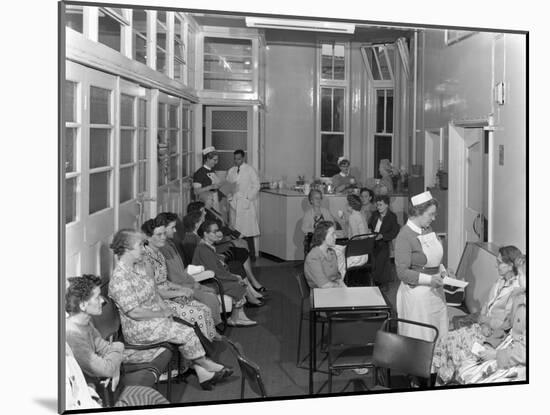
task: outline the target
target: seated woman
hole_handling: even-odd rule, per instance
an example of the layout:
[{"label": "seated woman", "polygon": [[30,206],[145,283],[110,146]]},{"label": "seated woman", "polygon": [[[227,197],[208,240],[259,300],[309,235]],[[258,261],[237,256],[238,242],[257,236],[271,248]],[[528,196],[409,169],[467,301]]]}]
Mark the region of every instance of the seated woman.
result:
[{"label": "seated woman", "polygon": [[346,226],[345,228],[347,237],[351,238],[357,235],[365,234],[370,233],[368,225],[365,218],[361,213],[362,204],[361,200],[359,196],[354,194],[349,194],[346,199],[347,199],[346,210],[347,216],[345,220]]},{"label": "seated woman", "polygon": [[323,195],[321,191],[313,188],[308,195],[308,200],[311,208],[306,211],[303,217],[301,230],[304,232],[304,255],[306,256],[310,249],[311,239],[316,224],[322,221],[331,221],[336,222],[336,220],[329,210],[321,206]]},{"label": "seated woman", "polygon": [[[222,232],[222,237],[215,245],[217,252],[224,255],[228,264],[231,268],[232,272],[239,274],[250,282],[250,294],[256,298],[261,299],[262,295],[258,293],[267,291],[257,280],[252,270],[248,249],[248,243],[241,236],[239,232],[226,223],[221,214],[214,209],[213,204],[213,198],[211,192],[205,192],[200,195],[201,200],[204,204],[205,214],[205,219],[215,221]],[[200,207],[200,202],[193,202],[188,207],[188,213]]]},{"label": "seated woman", "polygon": [[[89,376],[101,378],[108,378],[113,392],[117,389],[120,377],[120,367],[123,360],[124,344],[120,342],[110,343],[103,339],[91,320],[92,316],[101,315],[104,301],[100,294],[101,279],[93,275],[85,275],[68,279],[69,284],[65,297],[66,311],[68,315],[66,320],[67,358],[66,363],[68,368],[75,372],[75,377],[83,377],[81,369]],[[129,406],[159,404],[170,403],[156,391],[150,388],[142,386],[124,386],[115,406]],[[101,407],[99,403],[91,399],[83,399],[84,406],[75,407]],[[88,390],[84,381],[79,387],[81,392],[85,394],[83,389]],[[74,386],[71,390],[71,394],[80,394]],[[71,401],[70,406],[79,402],[81,398]]]},{"label": "seated woman", "polygon": [[[69,410],[92,409],[105,407],[93,385],[87,384],[86,380],[77,360],[75,358],[70,346],[66,342],[65,367],[65,409]],[[170,403],[157,391],[147,386],[129,385],[131,386],[124,386],[114,406],[117,407],[126,407],[150,405],[162,405]],[[110,380],[112,390],[117,388],[116,383]]]},{"label": "seated woman", "polygon": [[396,216],[389,208],[390,200],[388,195],[378,195],[375,199],[377,210],[372,216],[368,226],[377,234],[375,241],[374,253],[374,263],[373,278],[376,284],[382,286],[383,289],[388,289],[387,285],[392,279],[390,259],[390,244],[396,237],[400,230]]},{"label": "seated woman", "polygon": [[360,191],[360,196],[362,205],[361,209],[361,213],[366,219],[367,224],[368,224],[373,213],[377,210],[374,201],[374,192],[370,189],[364,186]]},{"label": "seated woman", "polygon": [[512,304],[511,311],[499,329],[494,330],[491,335],[484,340],[483,346],[478,355],[482,362],[473,359],[465,361],[457,371],[457,380],[462,384],[505,382],[526,380],[526,332],[527,328],[526,313],[526,288],[525,255],[517,259],[515,264],[518,270],[519,287],[512,292],[509,300]]},{"label": "seated woman", "polygon": [[209,307],[193,298],[194,288],[185,287],[168,280],[166,261],[160,249],[166,245],[166,227],[154,219],[150,219],[143,223],[141,229],[146,236],[148,243],[145,247],[145,262],[147,273],[153,276],[159,293],[161,297],[170,308],[176,316],[192,324],[197,323],[205,336],[210,340],[219,340],[220,336],[216,332],[211,310]]},{"label": "seated woman", "polygon": [[201,226],[197,232],[202,239],[195,249],[192,263],[195,265],[202,265],[206,269],[214,271],[216,277],[221,283],[224,289],[224,293],[233,299],[233,305],[231,317],[227,321],[228,325],[233,326],[252,326],[258,324],[254,321],[249,319],[244,313],[243,308],[246,301],[247,284],[241,276],[229,272],[223,262],[218,256],[214,246],[215,242],[221,238],[221,232],[216,222],[207,220]]},{"label": "seated woman", "polygon": [[519,249],[514,246],[500,247],[497,262],[497,266],[499,277],[491,289],[487,301],[483,306],[480,313],[474,316],[474,324],[451,331],[445,336],[439,338],[434,352],[433,367],[438,372],[438,384],[447,384],[455,379],[457,369],[466,361],[473,358],[472,347],[476,342],[481,344],[497,330],[501,328],[506,319],[511,313],[513,304],[510,299],[515,290],[520,287],[516,262],[522,255]]},{"label": "seated woman", "polygon": [[195,370],[201,387],[206,390],[211,390],[213,385],[231,374],[231,370],[205,357],[205,352],[197,336],[192,328],[176,322],[172,318],[174,312],[161,297],[157,289],[153,276],[147,274],[144,262],[145,246],[146,240],[142,234],[133,230],[123,229],[116,233],[110,246],[117,258],[118,262],[109,283],[109,294],[113,299],[119,309],[122,329],[126,341],[135,345],[168,342],[180,345],[179,350],[183,358],[190,362],[191,367]]},{"label": "seated woman", "polygon": [[332,182],[334,186],[334,190],[336,193],[343,192],[350,188],[354,188],[359,187],[359,184],[354,176],[350,174],[350,161],[346,156],[338,157],[338,167],[340,168],[340,172],[332,177]]},{"label": "seated woman", "polygon": [[[183,287],[188,288],[193,290],[193,298],[209,307],[212,313],[212,317],[216,326],[222,323],[220,312],[220,304],[214,289],[203,285],[197,282],[186,270],[182,259],[178,253],[173,239],[176,232],[175,228],[177,220],[177,215],[169,212],[162,212],[155,219],[156,223],[165,227],[166,237],[166,241],[164,246],[160,247],[160,253],[164,256],[166,264],[168,280]],[[203,276],[210,277],[214,276],[214,272],[206,270],[196,276]]]},{"label": "seated woman", "polygon": [[327,221],[321,221],[315,228],[312,239],[312,247],[305,260],[304,267],[304,271],[306,279],[310,288],[323,288],[346,287],[338,268],[338,262],[336,254],[334,250],[335,244],[335,228],[333,222]]}]

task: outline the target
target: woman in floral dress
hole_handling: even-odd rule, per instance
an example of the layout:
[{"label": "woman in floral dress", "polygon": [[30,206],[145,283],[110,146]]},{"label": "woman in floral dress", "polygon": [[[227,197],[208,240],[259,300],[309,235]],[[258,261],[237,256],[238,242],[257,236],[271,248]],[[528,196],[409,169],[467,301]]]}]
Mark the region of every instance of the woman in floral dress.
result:
[{"label": "woman in floral dress", "polygon": [[117,258],[118,262],[109,283],[109,296],[113,298],[119,310],[123,333],[126,341],[131,344],[144,345],[161,342],[168,342],[180,345],[179,350],[184,359],[188,360],[196,373],[202,388],[208,390],[212,390],[212,385],[231,374],[231,370],[205,357],[205,352],[193,329],[185,325],[175,322],[172,318],[173,312],[160,296],[153,277],[147,274],[143,261],[145,240],[143,235],[133,230],[123,229],[116,233],[110,246]]},{"label": "woman in floral dress", "polygon": [[476,342],[480,345],[502,328],[512,312],[513,302],[510,297],[520,287],[516,262],[522,255],[520,250],[514,246],[500,247],[496,262],[498,271],[500,277],[490,290],[488,299],[478,315],[469,316],[473,324],[449,332],[446,336],[442,336],[438,341],[435,348],[433,362],[433,367],[438,373],[437,384],[445,384],[456,380],[457,371],[463,363],[476,357],[472,352],[472,347]]},{"label": "woman in floral dress", "polygon": [[147,238],[148,244],[145,248],[144,260],[148,271],[153,276],[160,295],[175,314],[180,318],[192,324],[196,322],[203,333],[210,340],[221,338],[216,331],[210,308],[204,304],[198,301],[193,299],[193,289],[181,286],[168,280],[167,267],[165,258],[159,249],[166,244],[166,235],[165,226],[161,225],[154,219],[150,219],[143,224],[141,228]]}]

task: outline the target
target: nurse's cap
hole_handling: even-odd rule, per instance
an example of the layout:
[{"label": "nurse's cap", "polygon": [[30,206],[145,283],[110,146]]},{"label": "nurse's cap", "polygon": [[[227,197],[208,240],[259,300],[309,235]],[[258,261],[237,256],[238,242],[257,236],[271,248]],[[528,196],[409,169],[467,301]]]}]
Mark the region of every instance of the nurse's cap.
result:
[{"label": "nurse's cap", "polygon": [[215,147],[211,146],[209,147],[208,147],[202,150],[202,154],[205,155],[206,155],[214,151],[216,151]]},{"label": "nurse's cap", "polygon": [[411,198],[412,205],[415,206],[419,205],[428,201],[432,199],[432,195],[429,191],[425,191],[425,192],[419,194],[412,197]]},{"label": "nurse's cap", "polygon": [[349,161],[348,157],[344,156],[342,156],[338,158],[337,164],[339,165],[343,163],[344,162],[350,163],[349,162]]}]

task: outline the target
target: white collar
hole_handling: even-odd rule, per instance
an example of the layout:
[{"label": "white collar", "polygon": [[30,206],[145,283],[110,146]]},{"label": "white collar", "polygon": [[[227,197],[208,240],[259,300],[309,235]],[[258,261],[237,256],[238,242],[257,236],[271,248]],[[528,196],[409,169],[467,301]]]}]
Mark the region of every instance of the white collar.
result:
[{"label": "white collar", "polygon": [[203,166],[203,167],[208,170],[210,171],[213,169],[209,168],[205,163]]},{"label": "white collar", "polygon": [[415,224],[409,219],[407,222],[407,226],[409,226],[413,231],[417,233],[422,234],[422,229]]},{"label": "white collar", "polygon": [[346,174],[346,175],[341,172],[339,174],[343,177],[347,177],[351,174],[350,173]]}]

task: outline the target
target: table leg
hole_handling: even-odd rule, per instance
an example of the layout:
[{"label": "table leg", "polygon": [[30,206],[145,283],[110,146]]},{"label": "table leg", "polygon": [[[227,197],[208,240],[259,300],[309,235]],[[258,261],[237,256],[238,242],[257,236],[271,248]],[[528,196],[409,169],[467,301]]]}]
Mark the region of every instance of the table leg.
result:
[{"label": "table leg", "polygon": [[314,357],[316,346],[315,348],[316,338],[316,313],[312,310],[310,310],[310,315],[309,322],[310,326],[309,333],[309,395],[313,394],[313,376],[315,361],[315,355]]}]

